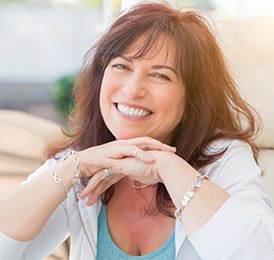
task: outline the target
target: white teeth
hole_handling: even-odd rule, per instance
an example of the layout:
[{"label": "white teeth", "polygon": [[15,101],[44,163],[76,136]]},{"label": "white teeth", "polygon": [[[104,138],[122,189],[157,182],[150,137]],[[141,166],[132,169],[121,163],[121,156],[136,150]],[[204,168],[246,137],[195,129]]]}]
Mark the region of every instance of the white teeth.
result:
[{"label": "white teeth", "polygon": [[144,110],[140,109],[136,109],[131,107],[131,108],[127,106],[123,105],[122,105],[118,103],[117,107],[120,112],[126,115],[136,117],[143,117],[148,115],[152,113],[149,111]]}]

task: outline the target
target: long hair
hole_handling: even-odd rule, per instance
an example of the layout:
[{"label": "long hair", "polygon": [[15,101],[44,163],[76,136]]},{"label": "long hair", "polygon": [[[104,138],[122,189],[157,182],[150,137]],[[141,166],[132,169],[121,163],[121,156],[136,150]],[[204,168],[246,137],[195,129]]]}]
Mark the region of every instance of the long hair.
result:
[{"label": "long hair", "polygon": [[[171,39],[175,44],[175,58],[174,62],[185,87],[185,113],[183,119],[175,128],[172,138],[171,145],[176,146],[178,155],[194,167],[198,169],[212,163],[226,151],[222,150],[214,154],[208,155],[205,150],[211,142],[220,139],[240,139],[250,144],[256,159],[257,153],[257,148],[253,141],[253,137],[257,132],[257,126],[253,111],[249,106],[240,96],[226,64],[225,59],[207,22],[201,15],[192,11],[175,10],[166,5],[153,3],[144,3],[136,6],[118,18],[95,45],[86,54],[82,70],[78,79],[75,90],[76,107],[71,122],[72,134],[67,134],[68,138],[65,142],[57,144],[48,151],[49,158],[68,147],[84,149],[115,140],[115,138],[106,126],[101,114],[99,104],[99,97],[102,80],[106,67],[111,60],[124,52],[138,37],[143,36],[144,40],[134,57],[140,58],[147,54],[160,40]],[[171,217],[172,215],[170,210],[173,206],[171,200],[163,184],[158,184],[156,199],[159,211]],[[104,194],[105,202],[109,201],[113,192],[111,188]]]}]

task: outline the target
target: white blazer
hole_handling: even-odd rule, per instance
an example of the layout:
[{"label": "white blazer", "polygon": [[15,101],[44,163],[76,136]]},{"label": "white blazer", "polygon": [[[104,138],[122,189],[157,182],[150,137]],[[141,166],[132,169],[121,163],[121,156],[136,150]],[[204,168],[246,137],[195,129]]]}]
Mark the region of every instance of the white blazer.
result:
[{"label": "white blazer", "polygon": [[[211,181],[217,184],[227,191],[231,196],[207,223],[191,236],[187,237],[180,222],[176,221],[175,233],[176,253],[176,259],[183,260],[192,260],[196,259],[213,260],[227,259],[244,260],[274,260],[274,250],[273,246],[274,236],[274,219],[270,199],[260,177],[262,172],[255,162],[250,147],[245,143],[237,140],[231,141],[224,140],[213,143],[208,149],[209,154],[215,152],[227,146],[227,150],[219,160],[205,167],[201,171],[209,177]],[[71,241],[70,259],[77,260],[86,260],[95,259],[80,220],[74,200],[74,195],[72,189],[67,199],[54,212],[40,233],[34,240],[27,242],[16,241],[0,232],[0,260],[17,259],[38,260],[48,255],[62,242],[70,235]],[[101,206],[100,201],[89,207],[84,205],[84,201],[79,201],[80,212],[95,254],[97,241],[97,220]],[[27,181],[30,181],[38,175],[44,172],[58,161],[50,159],[33,173],[29,177]]]}]

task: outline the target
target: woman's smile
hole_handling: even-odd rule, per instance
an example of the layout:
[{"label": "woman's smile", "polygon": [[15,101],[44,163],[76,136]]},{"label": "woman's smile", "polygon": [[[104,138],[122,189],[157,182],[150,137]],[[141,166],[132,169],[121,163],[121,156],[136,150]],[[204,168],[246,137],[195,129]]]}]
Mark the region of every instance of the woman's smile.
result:
[{"label": "woman's smile", "polygon": [[127,104],[119,102],[120,103],[116,103],[116,107],[118,111],[123,115],[121,116],[126,116],[132,119],[140,119],[148,116],[152,114],[152,110],[151,112],[149,109],[139,106]]}]

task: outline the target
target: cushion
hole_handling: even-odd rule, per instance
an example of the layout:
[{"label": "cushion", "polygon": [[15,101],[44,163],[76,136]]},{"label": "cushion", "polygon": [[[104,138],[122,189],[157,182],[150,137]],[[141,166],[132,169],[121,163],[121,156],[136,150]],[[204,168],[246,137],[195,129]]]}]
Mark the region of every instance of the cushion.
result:
[{"label": "cushion", "polygon": [[0,172],[7,173],[15,173],[19,174],[24,173],[30,173],[35,169],[45,160],[44,151],[45,146],[50,143],[61,139],[63,136],[60,129],[60,125],[51,121],[19,111],[5,110],[0,110],[0,162]]},{"label": "cushion", "polygon": [[217,31],[223,49],[229,61],[229,63],[235,76],[235,79],[242,95],[259,113],[262,119],[262,132],[257,140],[257,144],[261,147],[269,148],[274,147],[274,49],[273,45],[274,41],[274,17],[248,17],[244,18],[238,18],[222,19],[216,22],[217,26]]}]

